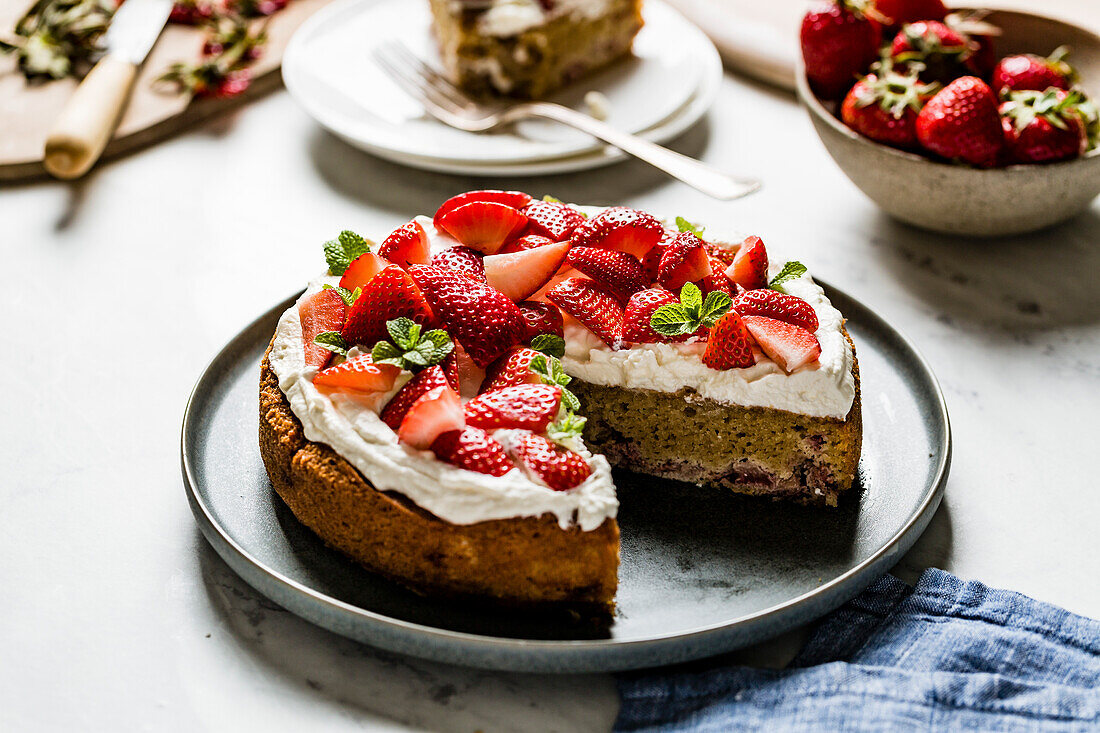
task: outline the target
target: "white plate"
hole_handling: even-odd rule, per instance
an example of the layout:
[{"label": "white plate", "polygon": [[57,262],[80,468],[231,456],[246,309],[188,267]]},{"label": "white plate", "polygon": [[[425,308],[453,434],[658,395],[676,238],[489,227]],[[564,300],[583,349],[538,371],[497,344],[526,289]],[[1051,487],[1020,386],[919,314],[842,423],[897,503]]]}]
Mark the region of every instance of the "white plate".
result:
[{"label": "white plate", "polygon": [[[591,138],[553,122],[527,121],[506,132],[480,135],[453,130],[424,115],[420,105],[398,88],[371,59],[371,48],[383,40],[400,40],[428,62],[438,65],[426,3],[403,0],[341,0],[316,13],[296,32],[283,58],[283,75],[287,88],[304,109],[322,125],[355,146],[385,157],[414,165],[413,159],[434,160],[452,170],[466,170],[469,165],[505,166],[596,153],[602,158],[602,146]],[[607,95],[610,103],[609,123],[633,133],[653,129],[679,115],[696,95],[705,72],[712,71],[717,54],[709,40],[679,14],[655,0],[646,5],[647,25],[636,38],[634,56],[583,80],[551,99],[583,111],[583,95],[594,88]]]}]

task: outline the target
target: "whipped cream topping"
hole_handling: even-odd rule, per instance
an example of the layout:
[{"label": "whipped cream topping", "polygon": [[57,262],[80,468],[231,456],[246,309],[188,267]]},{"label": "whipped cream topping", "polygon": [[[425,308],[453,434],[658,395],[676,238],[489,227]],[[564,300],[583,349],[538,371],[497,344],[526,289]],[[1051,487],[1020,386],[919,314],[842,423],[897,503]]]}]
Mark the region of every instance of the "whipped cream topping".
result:
[{"label": "whipped cream topping", "polygon": [[[478,17],[477,24],[478,31],[484,35],[496,37],[506,37],[518,35],[562,15],[574,15],[584,19],[595,19],[607,13],[610,3],[606,0],[554,0],[549,9],[539,0],[492,0]],[[466,3],[456,0],[454,6],[458,12],[466,8],[480,8],[483,3]]]}]

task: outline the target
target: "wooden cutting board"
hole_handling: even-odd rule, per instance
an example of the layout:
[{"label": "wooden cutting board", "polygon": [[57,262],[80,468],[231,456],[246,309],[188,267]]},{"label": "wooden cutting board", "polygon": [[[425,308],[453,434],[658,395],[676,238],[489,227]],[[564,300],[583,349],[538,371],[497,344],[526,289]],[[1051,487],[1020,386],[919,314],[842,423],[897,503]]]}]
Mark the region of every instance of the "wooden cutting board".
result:
[{"label": "wooden cutting board", "polygon": [[[149,55],[138,77],[130,103],[102,158],[110,159],[149,145],[191,127],[201,120],[281,85],[279,70],[283,53],[292,34],[305,19],[332,0],[292,0],[289,4],[270,19],[267,28],[268,39],[263,56],[253,66],[254,81],[247,91],[239,97],[227,100],[208,99],[192,101],[188,95],[154,89],[153,81],[177,61],[193,62],[198,60],[204,37],[202,29],[173,24],[167,26]],[[14,56],[0,56],[0,182],[13,182],[47,176],[42,164],[43,148],[48,129],[77,84],[72,78],[30,85],[18,70]],[[26,0],[0,0],[0,28],[11,30],[30,5]]]}]

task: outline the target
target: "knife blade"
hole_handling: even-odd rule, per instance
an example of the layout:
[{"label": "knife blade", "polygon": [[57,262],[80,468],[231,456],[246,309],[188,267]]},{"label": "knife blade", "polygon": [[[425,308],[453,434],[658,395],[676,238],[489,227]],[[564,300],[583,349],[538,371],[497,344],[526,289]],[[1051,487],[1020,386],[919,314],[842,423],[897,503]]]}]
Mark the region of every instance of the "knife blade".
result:
[{"label": "knife blade", "polygon": [[127,0],[119,8],[114,15],[105,36],[108,53],[134,64],[142,63],[154,44],[168,20],[173,4],[172,0]]}]

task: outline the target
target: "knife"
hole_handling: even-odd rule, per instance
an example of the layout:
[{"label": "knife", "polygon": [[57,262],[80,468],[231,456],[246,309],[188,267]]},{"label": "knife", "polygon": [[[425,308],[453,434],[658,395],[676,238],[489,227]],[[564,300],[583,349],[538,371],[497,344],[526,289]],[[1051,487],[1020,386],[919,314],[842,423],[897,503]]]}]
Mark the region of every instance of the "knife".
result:
[{"label": "knife", "polygon": [[45,169],[56,178],[73,179],[82,176],[96,162],[113,133],[126,105],[139,68],[166,24],[173,4],[172,0],[127,0],[114,15],[105,35],[107,53],[92,69],[77,88],[54,123],[46,139],[44,161]]}]

